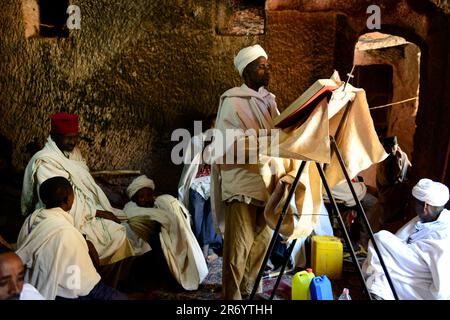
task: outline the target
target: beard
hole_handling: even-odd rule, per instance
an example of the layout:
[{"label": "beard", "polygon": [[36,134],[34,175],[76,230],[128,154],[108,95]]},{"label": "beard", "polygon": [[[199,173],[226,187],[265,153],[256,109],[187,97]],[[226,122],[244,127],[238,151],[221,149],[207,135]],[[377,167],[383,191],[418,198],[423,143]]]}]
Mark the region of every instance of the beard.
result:
[{"label": "beard", "polygon": [[270,79],[269,75],[266,75],[264,76],[257,81],[258,88],[261,87],[268,87]]}]

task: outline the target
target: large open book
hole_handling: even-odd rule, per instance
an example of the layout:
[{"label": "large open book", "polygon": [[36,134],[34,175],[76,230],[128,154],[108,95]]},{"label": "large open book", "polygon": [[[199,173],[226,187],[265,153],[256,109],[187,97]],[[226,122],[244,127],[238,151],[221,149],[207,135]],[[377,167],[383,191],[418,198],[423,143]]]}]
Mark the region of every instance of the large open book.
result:
[{"label": "large open book", "polygon": [[331,97],[332,91],[338,88],[338,84],[333,80],[329,79],[319,79],[312,85],[298,98],[278,116],[274,120],[274,126],[281,128],[285,128],[294,125],[300,126],[306,120],[317,105],[324,99],[328,99]]}]

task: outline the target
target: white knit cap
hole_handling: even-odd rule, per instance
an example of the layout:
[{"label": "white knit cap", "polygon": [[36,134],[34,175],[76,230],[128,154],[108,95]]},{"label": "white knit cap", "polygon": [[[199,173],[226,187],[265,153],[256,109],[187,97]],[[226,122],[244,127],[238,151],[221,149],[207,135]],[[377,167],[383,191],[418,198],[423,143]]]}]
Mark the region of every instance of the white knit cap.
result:
[{"label": "white knit cap", "polygon": [[141,175],[133,180],[126,190],[128,197],[131,199],[134,195],[138,191],[143,188],[149,188],[153,190],[155,189],[155,185],[154,182],[145,175]]},{"label": "white knit cap", "polygon": [[432,206],[438,206],[436,207],[444,206],[448,202],[449,198],[449,190],[447,186],[441,183],[433,181],[429,179],[421,179],[414,187],[412,190],[412,194],[415,198],[428,204]]},{"label": "white knit cap", "polygon": [[251,46],[241,49],[234,59],[234,64],[240,75],[241,77],[243,72],[243,71],[247,65],[262,56],[268,59],[268,57],[266,53],[262,47],[260,45],[256,44],[256,45]]}]

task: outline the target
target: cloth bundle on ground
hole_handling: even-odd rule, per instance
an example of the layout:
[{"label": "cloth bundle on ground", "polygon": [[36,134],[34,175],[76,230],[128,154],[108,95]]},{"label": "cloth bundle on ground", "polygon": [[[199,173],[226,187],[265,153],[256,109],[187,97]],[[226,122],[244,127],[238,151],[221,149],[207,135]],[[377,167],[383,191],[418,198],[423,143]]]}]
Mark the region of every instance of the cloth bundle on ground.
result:
[{"label": "cloth bundle on ground", "polygon": [[146,227],[146,221],[151,220],[159,222],[161,225],[160,237],[161,247],[172,275],[185,290],[194,290],[198,289],[199,284],[204,280],[208,273],[207,265],[197,241],[191,229],[189,212],[177,199],[169,195],[163,195],[156,198],[154,208],[146,208],[137,206],[135,202],[131,201],[126,204],[124,208],[124,212],[130,219],[134,219],[134,231],[142,237],[148,237],[148,231]]}]

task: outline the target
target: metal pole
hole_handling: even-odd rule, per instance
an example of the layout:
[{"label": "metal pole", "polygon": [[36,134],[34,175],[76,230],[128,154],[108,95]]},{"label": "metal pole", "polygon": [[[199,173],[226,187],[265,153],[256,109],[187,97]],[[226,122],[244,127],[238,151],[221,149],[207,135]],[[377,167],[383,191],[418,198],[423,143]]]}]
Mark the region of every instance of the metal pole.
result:
[{"label": "metal pole", "polygon": [[340,226],[344,233],[344,238],[348,247],[350,248],[350,253],[353,261],[359,273],[360,279],[370,301],[372,298],[367,287],[361,268],[358,262],[352,245],[350,239],[349,235],[346,229],[339,210],[337,206],[326,179],[322,168],[320,164],[316,163],[317,168],[320,176],[323,183],[334,212],[336,212]]},{"label": "metal pole", "polygon": [[358,208],[365,224],[369,232],[369,236],[372,241],[372,244],[378,256],[379,260],[384,272],[395,299],[398,300],[398,296],[395,289],[392,281],[380,252],[373,235],[373,232],[368,221],[361,204],[357,196],[352,184],[345,165],[338,147],[336,142],[333,137],[330,137],[330,141],[333,148],[334,149],[340,165],[351,191]]},{"label": "metal pole", "polygon": [[257,290],[259,284],[263,275],[265,266],[266,266],[272,252],[276,239],[279,235],[278,234],[282,223],[286,215],[290,200],[291,200],[297,187],[301,175],[306,165],[306,161],[302,161],[302,162],[292,185],[280,216],[272,238],[268,248],[265,255],[263,262],[261,266],[253,288],[248,300],[253,300]]}]

